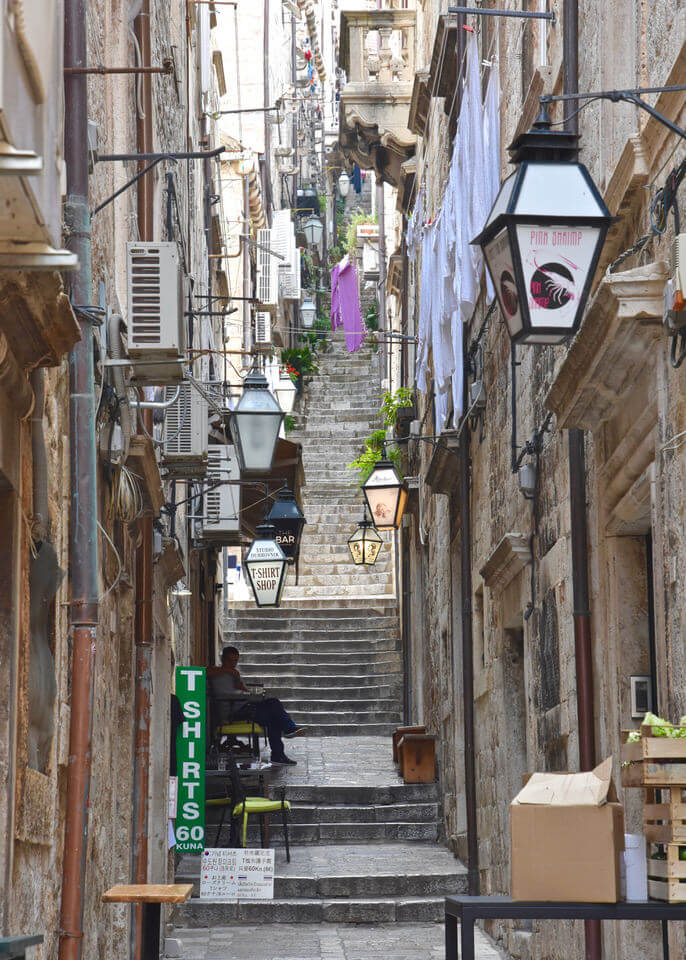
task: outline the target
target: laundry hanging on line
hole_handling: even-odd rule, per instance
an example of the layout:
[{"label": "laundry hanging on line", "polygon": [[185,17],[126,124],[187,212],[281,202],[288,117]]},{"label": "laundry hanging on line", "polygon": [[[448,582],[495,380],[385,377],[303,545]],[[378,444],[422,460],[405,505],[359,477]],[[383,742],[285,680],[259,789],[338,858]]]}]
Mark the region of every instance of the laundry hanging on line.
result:
[{"label": "laundry hanging on line", "polygon": [[[481,101],[480,61],[476,37],[470,36],[467,47],[463,96],[445,192],[438,215],[428,223],[424,223],[424,191],[420,189],[406,237],[409,258],[414,260],[421,249],[418,343],[414,378],[419,389],[426,392],[430,352],[432,356],[437,427],[439,431],[445,427],[452,397],[453,422],[456,427],[463,410],[463,327],[469,321],[479,297],[483,263],[481,249],[470,245],[470,241],[482,229],[500,186],[499,84],[496,69],[491,70],[485,101]],[[493,291],[488,280],[488,298],[492,299]]]},{"label": "laundry hanging on line", "polygon": [[348,352],[353,353],[359,351],[365,336],[365,329],[360,308],[357,275],[353,261],[346,255],[331,271],[331,325],[334,332],[340,325],[344,328]]}]

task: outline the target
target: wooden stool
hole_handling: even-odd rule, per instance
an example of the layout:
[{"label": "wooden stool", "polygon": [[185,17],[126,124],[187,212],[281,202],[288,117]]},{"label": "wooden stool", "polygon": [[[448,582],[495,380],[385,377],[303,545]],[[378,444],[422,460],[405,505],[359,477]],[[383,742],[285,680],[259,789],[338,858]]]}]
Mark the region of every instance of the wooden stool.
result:
[{"label": "wooden stool", "polygon": [[403,726],[396,729],[392,736],[392,742],[393,760],[396,764],[398,761],[398,744],[401,738],[407,733],[426,733],[426,728],[422,725],[418,725],[414,726]]},{"label": "wooden stool", "polygon": [[402,776],[405,783],[432,783],[435,779],[435,736],[428,734],[407,734],[398,742],[399,772]]},{"label": "wooden stool", "polygon": [[160,916],[162,903],[182,903],[189,899],[193,888],[193,884],[120,884],[111,888],[102,895],[103,902],[142,904],[142,944],[141,957],[145,960],[159,960],[160,944]]}]

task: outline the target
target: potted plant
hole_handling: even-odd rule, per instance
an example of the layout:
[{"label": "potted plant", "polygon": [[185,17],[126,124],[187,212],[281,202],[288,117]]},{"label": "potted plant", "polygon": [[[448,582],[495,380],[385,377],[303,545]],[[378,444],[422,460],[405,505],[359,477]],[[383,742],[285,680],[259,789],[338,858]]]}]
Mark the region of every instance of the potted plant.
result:
[{"label": "potted plant", "polygon": [[397,438],[409,436],[409,425],[416,417],[416,407],[413,390],[409,388],[401,387],[393,393],[387,392],[382,396],[382,403],[381,412],[385,426],[394,428]]}]

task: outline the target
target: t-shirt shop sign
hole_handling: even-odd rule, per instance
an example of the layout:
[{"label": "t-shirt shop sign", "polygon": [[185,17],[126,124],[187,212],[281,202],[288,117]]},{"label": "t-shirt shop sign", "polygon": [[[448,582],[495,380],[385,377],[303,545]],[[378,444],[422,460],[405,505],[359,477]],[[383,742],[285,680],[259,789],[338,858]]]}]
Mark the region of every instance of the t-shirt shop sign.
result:
[{"label": "t-shirt shop sign", "polygon": [[251,849],[207,848],[201,857],[200,898],[235,900],[274,899],[274,865],[275,851],[271,849]]}]

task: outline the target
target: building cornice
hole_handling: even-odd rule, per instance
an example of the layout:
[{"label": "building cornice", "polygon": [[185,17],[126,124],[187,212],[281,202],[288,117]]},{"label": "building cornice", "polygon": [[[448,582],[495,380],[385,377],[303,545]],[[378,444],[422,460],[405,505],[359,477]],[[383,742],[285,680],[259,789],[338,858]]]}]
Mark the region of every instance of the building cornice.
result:
[{"label": "building cornice", "polygon": [[529,537],[518,533],[509,533],[504,535],[490,555],[480,572],[486,586],[495,591],[501,591],[507,587],[518,573],[528,564],[532,561],[530,542]]}]

